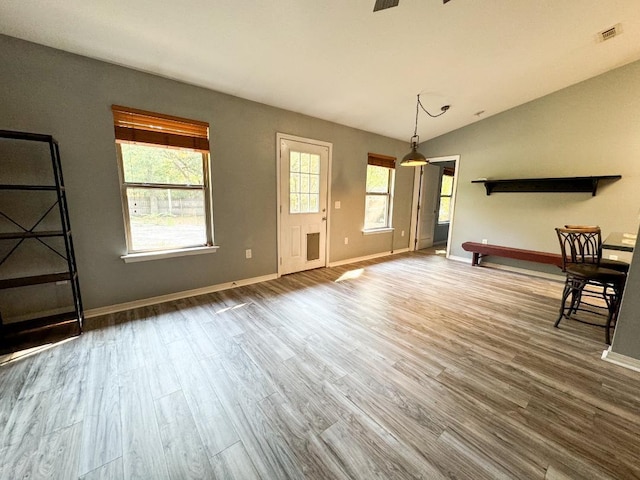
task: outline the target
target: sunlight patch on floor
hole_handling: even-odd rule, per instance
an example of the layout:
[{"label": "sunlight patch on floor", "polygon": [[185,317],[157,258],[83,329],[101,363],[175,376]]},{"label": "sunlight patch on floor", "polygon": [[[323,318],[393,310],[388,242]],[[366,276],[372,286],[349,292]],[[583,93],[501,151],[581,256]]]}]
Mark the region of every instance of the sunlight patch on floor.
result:
[{"label": "sunlight patch on floor", "polygon": [[32,356],[68,342],[76,339],[80,337],[75,336],[57,342],[49,343],[42,345],[33,347],[20,351],[7,354],[0,356],[0,367],[5,365],[13,362],[19,360]]},{"label": "sunlight patch on floor", "polygon": [[353,270],[346,272],[342,275],[336,280],[335,281],[336,283],[342,281],[355,279],[361,276],[364,271],[363,267],[360,269]]},{"label": "sunlight patch on floor", "polygon": [[220,314],[230,310],[235,310],[243,307],[247,305],[247,303],[243,303],[233,306],[224,308],[216,311],[216,314]]}]

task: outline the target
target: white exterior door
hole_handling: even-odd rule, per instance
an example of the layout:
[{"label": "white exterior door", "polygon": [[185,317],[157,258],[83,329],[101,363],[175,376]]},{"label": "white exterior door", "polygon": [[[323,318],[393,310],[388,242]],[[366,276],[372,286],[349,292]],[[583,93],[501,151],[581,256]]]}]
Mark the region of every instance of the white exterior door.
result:
[{"label": "white exterior door", "polygon": [[280,203],[279,207],[280,221],[280,275],[326,266],[327,216],[327,203],[329,150],[328,146],[284,138],[280,138]]}]

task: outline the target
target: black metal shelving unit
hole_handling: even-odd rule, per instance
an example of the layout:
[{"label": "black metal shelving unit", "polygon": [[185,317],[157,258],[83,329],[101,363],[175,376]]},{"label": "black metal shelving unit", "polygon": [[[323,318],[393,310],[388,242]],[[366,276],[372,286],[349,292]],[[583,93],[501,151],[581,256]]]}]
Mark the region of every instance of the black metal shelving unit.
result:
[{"label": "black metal shelving unit", "polygon": [[[44,198],[44,204],[50,206],[35,214],[36,220],[27,225],[22,221],[15,220],[10,213],[6,213],[6,205],[0,204],[0,216],[16,230],[0,233],[0,242],[12,242],[0,260],[0,290],[63,282],[70,287],[74,305],[59,311],[34,316],[26,320],[5,323],[2,318],[2,305],[0,305],[0,354],[12,352],[81,334],[83,323],[83,310],[65,191],[58,144],[52,136],[39,134],[0,130],[0,141],[4,142],[19,141],[47,143],[51,159],[52,175],[52,184],[34,184],[6,183],[0,178],[0,191],[10,198],[12,192],[30,191],[30,195],[42,195],[51,197],[49,202]],[[65,261],[66,269],[21,276],[10,275],[6,278],[2,271],[2,265],[30,242],[39,242],[53,255],[57,255]],[[57,208],[59,215],[59,228],[52,230],[40,229],[44,219]],[[63,238],[64,250],[51,243],[54,238]],[[14,208],[17,203],[11,201]]]}]

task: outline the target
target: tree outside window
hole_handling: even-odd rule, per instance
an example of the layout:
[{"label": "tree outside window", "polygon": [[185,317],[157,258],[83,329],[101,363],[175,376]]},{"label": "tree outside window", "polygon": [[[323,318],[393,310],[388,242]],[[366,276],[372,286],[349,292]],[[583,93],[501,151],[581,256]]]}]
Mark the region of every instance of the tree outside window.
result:
[{"label": "tree outside window", "polygon": [[207,207],[205,181],[205,154],[195,151],[131,144],[119,144],[124,179],[123,186],[129,231],[129,252],[175,249],[208,245],[207,227]]},{"label": "tree outside window", "polygon": [[451,215],[451,203],[454,174],[445,170],[442,176],[441,181],[440,201],[439,206],[438,223],[441,224],[449,223]]}]

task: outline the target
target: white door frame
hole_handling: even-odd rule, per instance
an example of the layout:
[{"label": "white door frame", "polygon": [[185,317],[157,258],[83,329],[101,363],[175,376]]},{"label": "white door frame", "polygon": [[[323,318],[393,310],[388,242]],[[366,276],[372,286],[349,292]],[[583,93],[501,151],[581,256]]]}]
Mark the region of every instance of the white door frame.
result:
[{"label": "white door frame", "polygon": [[333,143],[277,132],[276,135],[276,156],[277,200],[276,210],[277,214],[277,276],[281,277],[282,267],[281,258],[282,254],[281,237],[281,213],[283,207],[281,201],[281,140],[289,140],[328,148],[328,165],[326,183],[327,181],[327,198],[326,221],[325,223],[326,227],[325,257],[325,262],[324,267],[327,267],[329,263],[330,243],[330,223],[331,201],[331,179],[332,153]]},{"label": "white door frame", "polygon": [[[451,207],[451,216],[449,225],[447,246],[446,253],[446,258],[450,258],[451,244],[450,240],[453,230],[455,207],[460,159],[460,155],[449,155],[451,156],[432,157],[427,159],[430,164],[434,164],[451,161],[455,162],[455,167],[454,180],[452,188]],[[421,168],[415,168],[414,177],[414,182],[410,230],[409,247],[411,251],[416,251],[416,230],[418,219],[418,209],[421,181]]]}]

